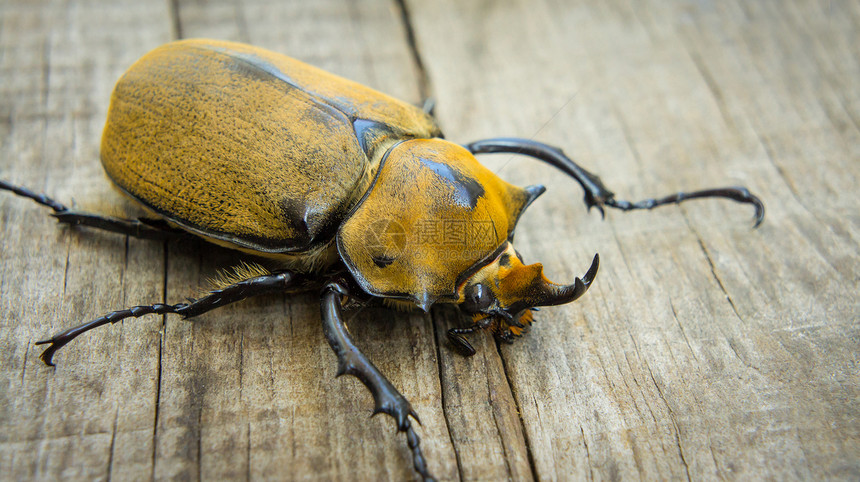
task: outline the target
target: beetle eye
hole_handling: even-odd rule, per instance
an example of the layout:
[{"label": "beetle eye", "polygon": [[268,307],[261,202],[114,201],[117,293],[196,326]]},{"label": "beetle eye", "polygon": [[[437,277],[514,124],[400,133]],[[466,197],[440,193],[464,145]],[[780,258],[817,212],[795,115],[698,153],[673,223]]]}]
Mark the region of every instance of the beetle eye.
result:
[{"label": "beetle eye", "polygon": [[493,302],[494,298],[490,290],[484,284],[477,284],[470,287],[468,287],[464,297],[464,301],[461,306],[461,309],[469,313],[477,313],[486,310]]}]

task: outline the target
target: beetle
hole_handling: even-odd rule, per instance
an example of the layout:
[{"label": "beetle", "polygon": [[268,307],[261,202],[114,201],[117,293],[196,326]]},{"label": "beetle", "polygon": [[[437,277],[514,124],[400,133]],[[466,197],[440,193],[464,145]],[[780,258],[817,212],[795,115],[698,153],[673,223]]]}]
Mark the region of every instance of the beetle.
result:
[{"label": "beetle", "polygon": [[143,206],[153,216],[130,220],[77,211],[43,194],[0,180],[0,187],[50,208],[61,223],[88,226],[137,237],[159,239],[190,234],[210,242],[267,259],[278,269],[247,268],[203,297],[176,304],[159,303],[115,311],[36,343],[49,345],[40,358],[50,366],[57,350],[88,330],[131,317],[172,313],[188,318],[246,298],[267,293],[319,290],[325,337],[338,358],[338,374],[355,375],[372,393],[376,412],[392,415],[411,449],[415,471],[424,479],[432,479],[411,421],[419,418],[408,401],[356,347],[344,324],[342,311],[347,301],[383,301],[392,306],[427,310],[436,303],[454,304],[472,320],[468,326],[447,331],[452,346],[466,356],[476,352],[464,336],[489,329],[500,341],[511,342],[532,324],[534,308],[573,302],[589,289],[599,268],[597,254],[584,275],[570,284],[556,284],[544,277],[541,263],[527,265],[513,246],[514,229],[524,210],[545,190],[543,186],[517,187],[502,180],[477,161],[476,154],[505,152],[530,156],[558,168],[583,186],[587,208],[647,209],[696,198],[720,197],[754,205],[756,227],[764,220],[764,204],[744,187],[708,189],[636,202],[620,201],[596,176],[579,166],[558,148],[527,139],[497,138],[460,145],[445,140],[429,109],[419,108],[280,54],[233,42],[195,39],[168,43],[143,56],[119,80],[112,95],[99,153],[106,173],[118,189]]}]

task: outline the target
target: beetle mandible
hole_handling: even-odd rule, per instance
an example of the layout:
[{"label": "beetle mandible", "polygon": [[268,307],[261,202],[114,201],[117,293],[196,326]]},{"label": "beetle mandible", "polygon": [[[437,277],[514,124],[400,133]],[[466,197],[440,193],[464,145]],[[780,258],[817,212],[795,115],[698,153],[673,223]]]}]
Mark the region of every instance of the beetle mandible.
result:
[{"label": "beetle mandible", "polygon": [[[475,354],[465,335],[489,329],[500,341],[510,342],[532,323],[534,307],[570,303],[586,293],[598,270],[597,254],[585,274],[570,284],[556,284],[544,277],[541,264],[526,265],[513,246],[514,229],[525,208],[544,192],[544,186],[517,187],[502,180],[476,161],[475,154],[504,152],[530,156],[560,169],[583,186],[587,208],[647,209],[695,198],[720,197],[754,205],[756,227],[764,218],[764,205],[742,186],[682,193],[633,203],[617,199],[596,176],[577,165],[558,148],[525,139],[496,138],[461,146],[442,139],[438,125],[427,111],[277,53],[237,43],[200,39],[171,42],[145,55],[120,78],[113,92],[101,146],[101,160],[108,176],[118,188],[153,214],[151,219],[127,220],[76,211],[42,194],[0,180],[0,187],[49,207],[60,222],[103,229],[137,237],[160,239],[190,233],[216,244],[267,258],[279,268],[246,275],[187,303],[138,306],[108,314],[36,343],[49,345],[40,358],[50,366],[57,350],[79,335],[98,326],[152,313],[175,313],[188,318],[245,298],[275,292],[320,291],[323,331],[338,360],[338,374],[355,375],[372,393],[376,410],[394,417],[399,431],[405,432],[416,472],[424,479],[432,479],[411,420],[419,419],[408,401],[355,346],[343,322],[342,307],[347,299],[384,300],[390,304],[416,306],[426,312],[434,303],[455,304],[472,319],[472,325],[447,332],[453,347],[465,355]],[[422,224],[442,220],[464,226],[468,249],[419,240]]]}]

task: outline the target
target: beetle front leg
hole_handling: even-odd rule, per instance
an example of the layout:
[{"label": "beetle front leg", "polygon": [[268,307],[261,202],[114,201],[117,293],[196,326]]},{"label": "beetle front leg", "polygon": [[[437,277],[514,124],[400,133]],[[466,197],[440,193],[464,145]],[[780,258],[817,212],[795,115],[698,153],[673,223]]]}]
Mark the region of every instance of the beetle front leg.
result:
[{"label": "beetle front leg", "polygon": [[626,211],[644,209],[651,209],[663,205],[679,203],[690,199],[715,197],[731,199],[738,202],[752,204],[755,209],[755,228],[763,221],[765,212],[763,202],[744,187],[726,187],[689,192],[681,192],[660,198],[655,198],[634,202],[615,199],[615,194],[606,188],[598,176],[586,170],[567,157],[561,149],[531,140],[514,138],[496,138],[474,142],[465,146],[472,154],[491,153],[510,153],[530,156],[556,167],[575,179],[585,190],[585,202],[589,209],[595,207],[604,215],[603,205]]},{"label": "beetle front leg", "polygon": [[51,208],[54,212],[50,214],[63,224],[86,226],[139,238],[161,240],[185,235],[185,232],[171,227],[161,220],[130,220],[83,212],[73,210],[61,203],[43,194],[34,192],[26,188],[14,185],[4,180],[0,180],[0,190],[7,190],[19,196],[30,199],[41,205]]},{"label": "beetle front leg", "polygon": [[133,317],[137,318],[149,314],[165,314],[174,313],[189,318],[243,299],[264,294],[285,291],[299,284],[303,278],[290,272],[279,272],[244,280],[211,292],[202,298],[186,303],[181,303],[173,305],[161,304],[144,305],[111,312],[103,316],[64,331],[53,336],[49,339],[38,341],[35,345],[50,344],[40,357],[48,366],[53,366],[52,357],[58,350],[81,334],[109,323],[113,324],[125,319]]},{"label": "beetle front leg", "polygon": [[485,316],[475,321],[471,326],[463,328],[452,328],[448,330],[446,334],[449,341],[458,353],[465,357],[469,357],[475,355],[476,351],[470,342],[466,339],[464,335],[469,335],[489,328],[495,321],[492,316]]},{"label": "beetle front leg", "polygon": [[341,305],[343,297],[349,294],[343,283],[331,282],[323,287],[321,305],[322,318],[325,336],[336,355],[338,360],[337,376],[348,374],[357,377],[371,392],[375,403],[374,414],[383,412],[393,417],[396,421],[398,430],[406,433],[408,445],[412,452],[414,468],[425,481],[435,480],[428,470],[424,456],[420,446],[420,439],[413,429],[409,416],[420,422],[420,420],[408,401],[365,356],[355,345],[350,336],[343,320]]}]

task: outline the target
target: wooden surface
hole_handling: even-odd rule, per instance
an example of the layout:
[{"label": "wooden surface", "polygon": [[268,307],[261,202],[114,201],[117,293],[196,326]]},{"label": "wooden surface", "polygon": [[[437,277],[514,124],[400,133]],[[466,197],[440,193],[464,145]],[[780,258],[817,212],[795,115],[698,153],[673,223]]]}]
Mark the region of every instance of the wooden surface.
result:
[{"label": "wooden surface", "polygon": [[[93,210],[116,212],[119,204],[98,163],[99,139],[112,85],[124,69],[149,49],[178,37],[207,37],[243,41],[280,51],[415,103],[430,93],[447,138],[460,142],[501,135],[529,137],[562,147],[628,200],[723,184],[745,184],[764,198],[769,212],[761,229],[751,230],[752,209],[729,202],[700,202],[643,213],[586,213],[578,186],[547,166],[511,156],[482,157],[499,175],[520,185],[544,183],[550,191],[525,213],[516,242],[527,261],[543,261],[551,278],[566,281],[584,272],[594,252],[601,253],[601,270],[590,293],[572,305],[543,309],[528,336],[500,349],[487,335],[474,338],[478,354],[467,360],[452,353],[443,332],[461,321],[456,311],[436,307],[429,316],[366,309],[349,323],[359,346],[413,403],[424,425],[419,429],[432,472],[444,480],[695,479],[860,479],[860,326],[858,322],[860,126],[860,5],[849,1],[564,2],[548,0],[406,2],[407,16],[397,1],[3,1],[0,5],[0,176]],[[237,256],[195,241],[161,243],[57,226],[42,207],[0,192],[0,479],[199,479],[401,480],[413,478],[408,451],[389,417],[369,418],[372,398],[353,377],[334,378],[335,361],[320,328],[318,298],[277,296],[243,302],[190,321],[152,316],[97,330],[59,351],[56,370],[40,363],[35,340],[116,308],[195,296],[217,270],[234,264]]]}]

